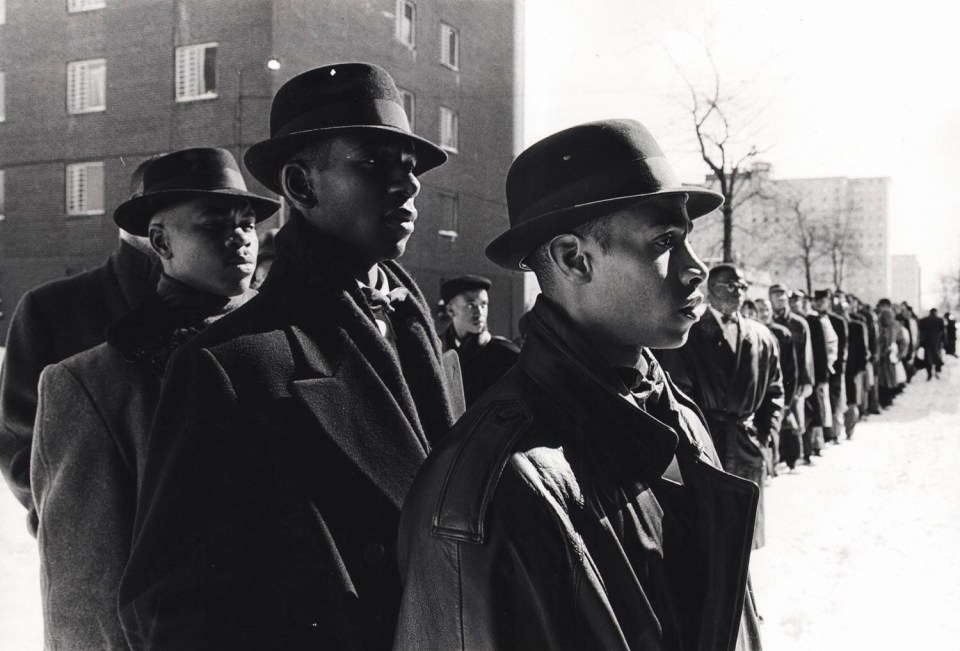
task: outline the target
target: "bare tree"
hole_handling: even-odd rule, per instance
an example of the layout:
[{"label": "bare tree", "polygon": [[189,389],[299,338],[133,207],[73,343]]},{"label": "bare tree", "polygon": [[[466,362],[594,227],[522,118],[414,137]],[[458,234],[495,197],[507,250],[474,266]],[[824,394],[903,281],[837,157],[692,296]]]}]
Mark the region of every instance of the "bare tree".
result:
[{"label": "bare tree", "polygon": [[753,168],[757,158],[762,152],[754,145],[744,145],[738,141],[738,128],[731,116],[732,99],[723,93],[720,74],[709,51],[707,55],[713,71],[713,84],[707,91],[700,91],[684,76],[690,95],[689,110],[702,159],[708,166],[725,201],[721,209],[723,220],[723,262],[734,262],[733,236],[734,232],[734,216],[738,208],[763,192],[763,175]]},{"label": "bare tree", "polygon": [[960,310],[960,269],[951,273],[945,273],[940,275],[940,291],[941,295],[940,306],[943,311]]},{"label": "bare tree", "polygon": [[835,289],[843,287],[847,265],[866,262],[862,244],[860,228],[851,217],[857,208],[852,202],[848,202],[838,210],[824,219],[822,226],[822,243],[824,252],[829,258],[831,264],[833,285]]},{"label": "bare tree", "polygon": [[784,216],[777,222],[783,225],[783,234],[790,248],[785,251],[785,257],[793,263],[802,267],[806,284],[806,291],[809,296],[813,291],[813,270],[816,263],[824,254],[822,244],[824,240],[823,227],[815,212],[806,205],[802,193],[786,187],[779,191],[770,206]]}]

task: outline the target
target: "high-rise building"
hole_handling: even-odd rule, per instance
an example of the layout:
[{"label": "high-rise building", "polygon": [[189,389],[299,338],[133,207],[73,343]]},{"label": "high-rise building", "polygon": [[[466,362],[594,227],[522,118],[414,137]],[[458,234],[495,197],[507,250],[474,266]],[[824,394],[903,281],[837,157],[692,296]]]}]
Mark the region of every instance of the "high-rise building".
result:
[{"label": "high-rise building", "polygon": [[[111,211],[128,196],[131,171],[149,155],[195,146],[227,147],[240,159],[247,146],[268,136],[269,102],[279,86],[298,73],[320,65],[345,61],[377,62],[394,75],[415,131],[441,145],[450,155],[449,163],[423,177],[417,228],[403,260],[431,301],[438,298],[441,279],[463,273],[480,273],[493,278],[491,329],[511,333],[522,310],[522,280],[486,261],[483,247],[507,226],[503,181],[510,162],[522,144],[518,98],[521,10],[513,0],[322,0],[5,0],[0,31],[0,298],[9,311],[29,287],[99,265],[117,243]],[[250,188],[266,191],[247,175]],[[0,335],[5,339],[6,321],[0,321]]]},{"label": "high-rise building", "polygon": [[[774,180],[770,164],[758,163],[740,181],[740,188],[735,197],[732,241],[734,262],[754,273],[761,271],[775,281],[806,290],[838,287],[872,303],[888,294],[890,286],[887,178],[861,178],[833,177]],[[723,221],[721,212],[717,211],[696,221],[691,237],[695,250],[708,262],[717,262],[722,259]],[[716,178],[707,176],[704,186],[716,187]]]},{"label": "high-rise building", "polygon": [[917,255],[891,255],[891,287],[889,297],[894,303],[907,302],[919,316],[925,316],[920,313],[921,307],[921,272]]}]

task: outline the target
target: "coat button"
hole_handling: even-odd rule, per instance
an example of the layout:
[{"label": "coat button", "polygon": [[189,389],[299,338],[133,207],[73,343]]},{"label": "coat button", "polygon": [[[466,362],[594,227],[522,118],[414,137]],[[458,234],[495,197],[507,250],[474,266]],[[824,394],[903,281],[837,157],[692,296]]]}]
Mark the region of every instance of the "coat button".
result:
[{"label": "coat button", "polygon": [[383,559],[385,555],[385,549],[383,545],[377,543],[373,543],[364,547],[362,554],[364,561],[369,564],[373,564],[380,563]]}]

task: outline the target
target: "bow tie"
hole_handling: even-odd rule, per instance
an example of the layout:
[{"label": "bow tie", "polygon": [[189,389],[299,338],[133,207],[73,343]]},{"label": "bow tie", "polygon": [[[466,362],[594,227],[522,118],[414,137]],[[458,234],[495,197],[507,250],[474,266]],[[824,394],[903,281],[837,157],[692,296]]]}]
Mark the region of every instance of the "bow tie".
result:
[{"label": "bow tie", "polygon": [[398,287],[391,290],[385,294],[376,289],[366,286],[361,286],[361,290],[371,310],[375,312],[382,311],[388,314],[394,312],[393,302],[403,302],[409,295],[409,290],[403,287]]},{"label": "bow tie", "polygon": [[732,313],[728,315],[722,315],[722,323],[726,324],[727,323],[737,323],[738,319],[736,313]]}]

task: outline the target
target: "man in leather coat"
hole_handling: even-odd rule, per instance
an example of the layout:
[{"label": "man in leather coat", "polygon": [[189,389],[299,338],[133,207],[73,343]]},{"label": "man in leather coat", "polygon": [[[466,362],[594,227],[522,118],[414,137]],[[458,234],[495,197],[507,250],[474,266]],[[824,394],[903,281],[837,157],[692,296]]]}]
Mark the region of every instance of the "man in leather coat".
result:
[{"label": "man in leather coat", "polygon": [[487,257],[509,270],[534,270],[543,291],[529,315],[529,331],[517,365],[475,403],[434,449],[410,490],[403,512],[398,547],[404,590],[394,649],[756,649],[760,646],[756,615],[747,588],[747,570],[758,493],[756,485],[722,471],[700,411],[667,377],[647,347],[679,347],[700,315],[705,268],[688,243],[689,220],[714,210],[723,200],[713,192],[681,185],[648,130],[633,120],[609,120],[579,125],[548,137],[521,153],[507,173],[507,199],[511,228],[488,245]]}]

